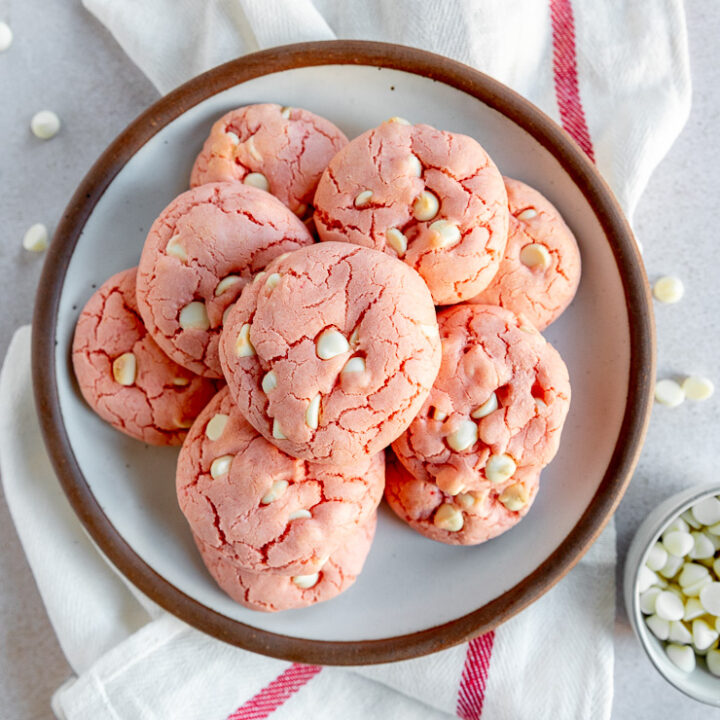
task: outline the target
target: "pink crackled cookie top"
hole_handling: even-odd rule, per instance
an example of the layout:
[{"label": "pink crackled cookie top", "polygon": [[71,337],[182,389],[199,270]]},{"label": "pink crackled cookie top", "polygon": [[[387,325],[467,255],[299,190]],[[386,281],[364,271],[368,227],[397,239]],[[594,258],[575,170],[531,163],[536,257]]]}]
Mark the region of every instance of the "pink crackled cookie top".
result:
[{"label": "pink crackled cookie top", "polygon": [[290,457],[263,438],[244,419],[225,388],[219,392],[197,419],[183,445],[177,468],[177,493],[180,506],[197,538],[245,569],[280,574],[310,574],[320,570],[328,557],[371,517],[381,500],[384,487],[384,452],[343,467],[315,464]]},{"label": "pink crackled cookie top", "polygon": [[319,178],[331,159],[347,142],[345,135],[334,125],[326,119],[301,108],[282,107],[276,104],[258,104],[239,108],[224,115],[214,124],[201,152],[195,161],[190,180],[191,187],[218,181],[238,181],[258,187],[271,193],[302,219],[312,214],[312,200]]},{"label": "pink crackled cookie top", "polygon": [[315,197],[315,223],[321,240],[344,241],[384,251],[401,259],[420,274],[426,282],[437,305],[453,304],[473,297],[488,285],[498,269],[507,240],[508,212],[506,191],[499,171],[485,151],[475,140],[467,136],[438,130],[426,125],[411,125],[403,121],[388,121],[354,139],[334,157],[321,179]]},{"label": "pink crackled cookie top", "polygon": [[228,317],[220,345],[220,356],[231,394],[250,423],[269,440],[290,455],[319,462],[343,465],[380,451],[405,430],[422,405],[437,374],[441,351],[435,311],[428,289],[418,274],[396,259],[373,250],[342,243],[325,243],[304,248],[269,264],[266,272],[247,287]]},{"label": "pink crackled cookie top", "polygon": [[180,445],[192,422],[216,391],[217,383],[197,376],[169,359],[148,334],[139,315],[135,297],[136,281],[136,267],[114,275],[93,294],[79,317],[74,336],[72,355],[74,370],[83,396],[97,414],[116,428],[133,437],[154,445]]},{"label": "pink crackled cookie top", "polygon": [[304,607],[331,599],[349,588],[361,572],[372,544],[376,526],[376,512],[348,538],[345,544],[335,550],[317,572],[303,575],[282,575],[247,571],[226,555],[196,536],[195,540],[207,568],[218,584],[232,599],[250,609],[271,612]]},{"label": "pink crackled cookie top", "polygon": [[570,384],[566,367],[557,351],[527,321],[498,306],[462,305],[444,310],[438,316],[443,349],[442,366],[432,390],[423,407],[408,429],[392,446],[399,459],[415,478],[435,483],[444,492],[453,495],[470,490],[483,490],[497,486],[514,477],[518,468],[541,468],[551,461],[557,450],[570,401]]},{"label": "pink crackled cookie top", "polygon": [[510,212],[510,229],[504,256],[497,273],[487,288],[470,301],[479,304],[500,305],[518,314],[522,314],[541,331],[551,323],[568,307],[576,292],[581,274],[580,253],[574,236],[555,207],[540,193],[520,181],[505,178]]},{"label": "pink crackled cookie top", "polygon": [[222,377],[217,348],[225,313],[251,278],[277,256],[314,242],[305,225],[275,198],[256,188],[236,183],[212,183],[181,194],[166,207],[150,229],[138,267],[137,300],[139,309],[149,333],[172,359],[195,373],[209,377]]}]

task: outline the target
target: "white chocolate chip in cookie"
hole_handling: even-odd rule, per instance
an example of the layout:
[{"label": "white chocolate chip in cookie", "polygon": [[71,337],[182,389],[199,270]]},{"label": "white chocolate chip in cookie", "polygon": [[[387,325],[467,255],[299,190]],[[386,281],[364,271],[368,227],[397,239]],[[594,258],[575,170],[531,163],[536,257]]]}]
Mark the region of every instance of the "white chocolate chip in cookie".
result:
[{"label": "white chocolate chip in cookie", "polygon": [[281,109],[281,116],[285,119],[289,119],[291,114],[292,108],[291,106],[283,106]]},{"label": "white chocolate chip in cookie", "polygon": [[360,373],[365,372],[366,368],[366,364],[364,358],[357,356],[349,359],[341,371],[341,374]]},{"label": "white chocolate chip in cookie", "polygon": [[429,236],[429,242],[432,247],[439,249],[450,247],[456,245],[462,238],[461,233],[457,225],[447,220],[437,220],[429,226],[430,235]]},{"label": "white chocolate chip in cookie", "polygon": [[393,249],[399,257],[403,257],[407,250],[408,243],[407,238],[398,228],[391,228],[386,231],[386,244]]},{"label": "white chocolate chip in cookie", "polygon": [[214,293],[215,297],[220,296],[236,284],[241,281],[240,277],[236,275],[229,275],[219,281],[219,282],[215,289]]},{"label": "white chocolate chip in cookie", "polygon": [[258,162],[262,162],[263,158],[262,154],[258,150],[255,145],[253,136],[251,136],[246,142],[245,144],[251,157]]},{"label": "white chocolate chip in cookie", "polygon": [[349,341],[350,345],[354,347],[356,347],[359,343],[359,329],[360,328],[356,327],[350,336]]},{"label": "white chocolate chip in cookie", "polygon": [[414,154],[410,154],[407,161],[410,174],[417,177],[422,177],[423,167],[418,157]]},{"label": "white chocolate chip in cookie", "polygon": [[475,419],[480,419],[488,415],[499,408],[497,397],[494,391],[486,401],[471,412],[471,417]]},{"label": "white chocolate chip in cookie", "polygon": [[661,302],[666,303],[675,303],[682,299],[684,292],[684,286],[682,282],[679,278],[672,276],[665,276],[660,278],[654,283],[653,290],[654,297]]},{"label": "white chocolate chip in cookie", "polygon": [[185,248],[182,243],[180,236],[176,235],[171,238],[168,242],[165,250],[166,254],[174,257],[178,259],[183,263],[187,262],[188,257]]},{"label": "white chocolate chip in cookie", "polygon": [[520,252],[519,257],[522,264],[530,268],[538,268],[543,270],[550,267],[551,261],[550,253],[544,245],[537,243],[532,243],[523,247]]},{"label": "white chocolate chip in cookie", "polygon": [[261,498],[261,504],[266,505],[275,501],[281,497],[286,491],[289,486],[288,480],[279,480],[274,482],[269,491]]},{"label": "white chocolate chip in cookie", "polygon": [[267,278],[265,282],[266,287],[271,290],[275,288],[280,283],[281,279],[281,275],[278,273],[271,273]]},{"label": "white chocolate chip in cookie", "polygon": [[270,370],[263,377],[261,384],[263,390],[266,394],[270,392],[276,388],[278,383],[277,381],[277,377],[274,371]]},{"label": "white chocolate chip in cookie", "polygon": [[235,344],[235,352],[238,357],[248,357],[256,355],[255,350],[250,339],[250,331],[251,327],[249,323],[242,324],[242,326],[237,336]]},{"label": "white chocolate chip in cookie", "polygon": [[134,384],[136,378],[137,366],[137,361],[135,355],[131,352],[127,352],[114,359],[112,366],[113,377],[118,384],[125,386],[130,386]]},{"label": "white chocolate chip in cookie", "polygon": [[506,454],[491,455],[488,459],[485,468],[485,474],[487,479],[491,482],[495,484],[504,482],[512,477],[517,468],[517,466],[513,458]]},{"label": "white chocolate chip in cookie", "polygon": [[527,489],[520,483],[516,483],[506,488],[499,497],[500,502],[509,510],[513,512],[517,512],[526,506],[529,500],[529,494]]},{"label": "white chocolate chip in cookie", "polygon": [[317,429],[319,424],[320,406],[321,396],[318,392],[310,401],[305,413],[305,422],[308,427],[312,429]]},{"label": "white chocolate chip in cookie", "polygon": [[272,434],[274,438],[279,439],[287,439],[287,437],[284,433],[277,419],[273,420]]},{"label": "white chocolate chip in cookie", "polygon": [[415,200],[412,207],[413,216],[420,221],[428,221],[433,219],[438,213],[440,206],[439,200],[435,194],[425,189]]},{"label": "white chocolate chip in cookie", "polygon": [[434,515],[433,520],[434,525],[440,529],[450,532],[457,532],[461,530],[464,524],[464,519],[462,511],[450,504],[445,503],[439,506]]},{"label": "white chocolate chip in cookie", "polygon": [[193,301],[184,307],[179,314],[179,324],[183,330],[197,329],[205,331],[210,328],[210,323],[206,309],[205,304],[199,301]]},{"label": "white chocolate chip in cookie", "polygon": [[237,146],[238,146],[240,142],[240,138],[239,137],[235,132],[228,130],[225,134],[230,141],[232,145]]},{"label": "white chocolate chip in cookie", "polygon": [[412,124],[409,121],[404,118],[398,116],[394,116],[390,118],[385,122],[391,123],[395,123],[408,126]]},{"label": "white chocolate chip in cookie", "polygon": [[233,455],[223,455],[213,460],[210,467],[210,473],[212,478],[216,479],[224,475],[228,474],[233,459]]},{"label": "white chocolate chip in cookie", "polygon": [[314,573],[309,575],[303,575],[293,576],[291,579],[296,586],[301,589],[307,589],[311,588],[315,586],[319,580],[319,573]]},{"label": "white chocolate chip in cookie", "polygon": [[522,211],[515,217],[520,220],[526,221],[535,217],[538,215],[537,211],[533,208],[527,208]]},{"label": "white chocolate chip in cookie", "polygon": [[354,207],[361,208],[367,206],[370,202],[373,196],[373,190],[364,190],[357,194],[354,200]]},{"label": "white chocolate chip in cookie", "polygon": [[194,424],[194,419],[190,418],[179,417],[175,419],[175,423],[176,427],[183,429],[188,429]]},{"label": "white chocolate chip in cookie", "polygon": [[350,351],[350,346],[344,335],[337,330],[332,328],[324,331],[320,334],[316,342],[316,352],[318,357],[324,360],[330,359],[336,356]]},{"label": "white chocolate chip in cookie", "polygon": [[298,519],[311,518],[312,516],[311,512],[306,509],[300,509],[293,512],[288,516],[288,520],[292,521],[293,520]]},{"label": "white chocolate chip in cookie", "polygon": [[242,182],[247,185],[255,187],[264,191],[269,192],[269,183],[266,177],[262,173],[252,172],[246,175]]},{"label": "white chocolate chip in cookie", "polygon": [[191,379],[186,377],[178,377],[180,376],[172,378],[172,384],[179,387],[184,387],[190,384]]},{"label": "white chocolate chip in cookie", "polygon": [[478,426],[471,420],[467,420],[462,422],[458,428],[447,436],[447,443],[451,449],[457,452],[461,452],[471,447],[477,442],[478,436]]},{"label": "white chocolate chip in cookie", "polygon": [[227,320],[229,315],[235,304],[236,303],[233,303],[227,307],[223,312],[222,319],[222,324],[223,326],[227,324]]},{"label": "white chocolate chip in cookie", "polygon": [[439,408],[432,406],[429,411],[429,417],[434,420],[441,422],[447,419],[448,413],[441,411]]},{"label": "white chocolate chip in cookie", "polygon": [[207,438],[212,441],[215,441],[219,439],[224,431],[230,417],[226,414],[216,413],[207,424],[205,432]]}]

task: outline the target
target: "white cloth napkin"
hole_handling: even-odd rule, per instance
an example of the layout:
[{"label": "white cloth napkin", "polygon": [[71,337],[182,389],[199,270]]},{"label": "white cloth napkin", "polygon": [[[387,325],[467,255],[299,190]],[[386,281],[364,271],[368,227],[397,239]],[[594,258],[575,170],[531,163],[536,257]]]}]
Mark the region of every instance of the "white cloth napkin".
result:
[{"label": "white cloth napkin", "polygon": [[[298,666],[242,651],[212,640],[158,609],[120,578],[86,537],[60,489],[44,451],[33,406],[29,370],[29,330],[21,328],[9,348],[0,380],[0,468],[11,513],[63,650],[76,673],[54,696],[56,716],[73,720],[115,720],[287,718],[445,717],[556,720],[609,718],[612,698],[615,536],[611,525],[579,564],[558,586],[520,615],[476,641],[422,659],[390,665],[345,669]],[[345,37],[385,40],[424,47],[471,64],[515,88],[561,122],[595,161],[630,214],[650,174],[683,126],[689,107],[689,79],[684,19],[680,0],[613,1],[527,0],[367,0],[363,3],[320,0],[83,0],[163,93],[207,68],[249,51],[287,42]]]}]

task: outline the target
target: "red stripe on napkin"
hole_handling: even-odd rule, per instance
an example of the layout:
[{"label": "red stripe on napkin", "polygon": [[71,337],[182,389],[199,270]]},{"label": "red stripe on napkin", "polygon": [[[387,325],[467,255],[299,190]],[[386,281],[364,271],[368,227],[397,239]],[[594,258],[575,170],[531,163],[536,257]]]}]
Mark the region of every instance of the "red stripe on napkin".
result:
[{"label": "red stripe on napkin", "polygon": [[289,699],[295,693],[310,681],[310,680],[323,669],[319,666],[294,663],[264,688],[230,715],[226,720],[261,720],[266,718]]},{"label": "red stripe on napkin", "polygon": [[460,683],[456,712],[459,718],[463,720],[479,720],[482,714],[487,679],[494,640],[494,630],[471,640],[468,644],[466,658]]},{"label": "red stripe on napkin", "polygon": [[577,67],[574,20],[571,0],[550,0],[553,48],[553,66],[556,97],[563,128],[568,132],[594,163],[594,151],[580,97]]}]

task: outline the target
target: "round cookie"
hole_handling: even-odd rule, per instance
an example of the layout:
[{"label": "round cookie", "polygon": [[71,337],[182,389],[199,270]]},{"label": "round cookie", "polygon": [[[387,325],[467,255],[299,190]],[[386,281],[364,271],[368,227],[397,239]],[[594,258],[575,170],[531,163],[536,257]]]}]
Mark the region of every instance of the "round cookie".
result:
[{"label": "round cookie", "polygon": [[396,118],[364,133],[352,141],[335,156],[321,178],[315,197],[315,224],[321,240],[349,242],[383,251],[401,259],[420,274],[426,282],[437,305],[452,304],[474,297],[489,284],[500,264],[507,239],[508,215],[506,191],[499,171],[485,151],[475,140],[467,136],[441,131],[426,125],[411,125]]},{"label": "round cookie", "polygon": [[405,430],[424,402],[439,369],[441,352],[435,310],[428,289],[417,273],[389,255],[345,243],[320,243],[271,262],[265,274],[247,287],[228,316],[220,345],[220,357],[231,394],[250,423],[276,446],[293,456],[317,462],[344,465],[380,451]]},{"label": "round cookie", "polygon": [[343,467],[315,464],[290,457],[263,438],[245,420],[224,387],[198,417],[190,431],[178,459],[176,482],[179,505],[196,537],[247,570],[280,574],[310,574],[318,571],[330,554],[343,544],[375,511],[382,498],[384,486],[384,452]]},{"label": "round cookie", "polygon": [[72,361],[80,389],[86,401],[100,417],[124,433],[153,445],[180,445],[193,421],[217,390],[217,382],[196,376],[167,357],[148,334],[139,315],[136,300],[136,267],[118,273],[105,282],[92,296],[81,313],[75,329],[72,352]]},{"label": "round cookie", "polygon": [[348,142],[346,136],[329,121],[304,109],[285,107],[275,104],[258,104],[239,108],[227,113],[214,124],[201,152],[195,161],[190,180],[191,187],[218,181],[239,181],[268,191],[299,216],[304,218],[311,215],[313,196],[321,175],[334,155]]},{"label": "round cookie", "polygon": [[471,490],[482,491],[502,484],[515,475],[516,469],[544,467],[555,455],[570,401],[570,386],[567,369],[557,351],[532,327],[508,310],[496,306],[462,305],[444,310],[438,317],[443,349],[442,366],[432,390],[423,407],[408,429],[393,445],[398,458],[413,476],[435,484],[450,496]]},{"label": "round cookie", "polygon": [[317,573],[290,576],[264,573],[254,573],[246,570],[215,548],[194,537],[207,568],[220,587],[235,601],[253,610],[271,612],[304,607],[331,599],[350,587],[361,572],[372,543],[376,525],[376,512],[361,527],[357,529],[344,545],[334,551]]},{"label": "round cookie", "polygon": [[413,477],[394,457],[388,460],[387,469],[386,500],[397,515],[419,533],[431,539],[448,544],[461,545],[476,545],[500,535],[518,523],[527,513],[538,491],[540,470],[535,468],[523,468],[512,478],[499,485],[456,495],[450,495],[440,490],[435,483]]},{"label": "round cookie", "polygon": [[497,273],[487,288],[470,301],[474,303],[502,306],[518,314],[522,314],[540,331],[557,319],[572,301],[579,283],[581,272],[580,252],[574,236],[555,207],[537,191],[520,181],[505,178],[510,214],[508,240],[503,259]]},{"label": "round cookie", "polygon": [[178,363],[201,376],[222,378],[217,349],[225,313],[251,278],[277,256],[314,242],[304,224],[276,199],[256,188],[238,183],[215,183],[205,185],[181,194],[167,206],[153,224],[147,237],[138,269],[137,288],[138,306],[148,331],[164,351]]}]

